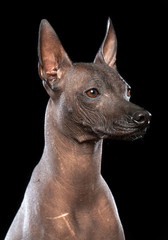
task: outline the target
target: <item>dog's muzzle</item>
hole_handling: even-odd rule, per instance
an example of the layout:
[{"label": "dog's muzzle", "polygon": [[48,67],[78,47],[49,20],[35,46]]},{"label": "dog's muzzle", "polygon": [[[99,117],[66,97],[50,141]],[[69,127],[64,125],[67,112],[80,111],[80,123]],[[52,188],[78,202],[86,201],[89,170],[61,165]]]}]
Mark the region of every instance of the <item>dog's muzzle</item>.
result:
[{"label": "dog's muzzle", "polygon": [[96,135],[97,134],[100,138],[109,138],[123,140],[135,140],[139,138],[142,138],[146,132],[146,131],[149,126],[151,118],[151,114],[148,111],[144,110],[140,110],[135,112],[134,112],[130,115],[126,115],[121,119],[112,121],[110,124],[108,123],[105,128],[105,125],[104,127],[92,128],[92,129]]},{"label": "dog's muzzle", "polygon": [[119,120],[114,122],[113,125],[114,130],[115,128],[116,133],[116,137],[120,138],[118,139],[129,140],[135,140],[139,138],[142,138],[146,132],[146,131],[149,126],[151,118],[152,115],[147,111],[145,110],[135,111],[132,115],[128,115],[124,120]]}]

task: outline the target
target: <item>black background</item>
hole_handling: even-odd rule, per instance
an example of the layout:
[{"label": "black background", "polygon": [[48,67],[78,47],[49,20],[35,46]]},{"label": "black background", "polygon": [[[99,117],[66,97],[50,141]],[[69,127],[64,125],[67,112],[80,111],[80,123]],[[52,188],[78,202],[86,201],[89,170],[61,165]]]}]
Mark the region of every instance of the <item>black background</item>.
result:
[{"label": "black background", "polygon": [[166,0],[154,1],[119,1],[88,2],[84,1],[66,2],[61,3],[48,1],[34,4],[24,3],[4,5],[1,9],[1,102],[1,174],[0,237],[2,240],[22,200],[24,192],[28,183],[33,169],[40,159],[43,150],[44,140],[43,130],[45,109],[48,97],[42,86],[37,69],[37,49],[38,29],[41,19],[46,18],[55,29],[67,53],[74,62],[92,62],[104,38],[108,15],[112,19],[118,39],[118,48],[117,63],[119,72],[132,87],[132,97],[131,101],[145,108],[153,114],[150,128],[143,140],[138,140],[134,142],[109,141],[104,142],[102,169],[102,173],[112,191],[116,201],[127,240],[147,240],[151,239],[164,240],[168,239],[167,176],[167,65],[167,46],[168,4]]}]

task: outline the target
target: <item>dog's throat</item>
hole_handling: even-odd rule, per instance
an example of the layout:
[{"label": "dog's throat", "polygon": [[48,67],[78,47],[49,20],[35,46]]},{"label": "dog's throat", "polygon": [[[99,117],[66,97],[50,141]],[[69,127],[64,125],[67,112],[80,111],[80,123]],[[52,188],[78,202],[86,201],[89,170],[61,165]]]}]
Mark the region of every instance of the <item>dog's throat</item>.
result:
[{"label": "dog's throat", "polygon": [[45,157],[43,158],[46,164],[52,173],[52,176],[59,181],[60,181],[62,185],[68,185],[76,188],[80,188],[82,187],[85,191],[89,188],[94,188],[98,183],[101,176],[100,174],[101,170],[101,166],[102,146],[103,140],[95,141],[91,141],[80,143],[72,139],[68,138],[57,129],[56,125],[53,124],[53,119],[50,117],[52,116],[51,112],[52,110],[50,104],[49,104],[46,111],[45,136],[45,146],[44,153]]}]

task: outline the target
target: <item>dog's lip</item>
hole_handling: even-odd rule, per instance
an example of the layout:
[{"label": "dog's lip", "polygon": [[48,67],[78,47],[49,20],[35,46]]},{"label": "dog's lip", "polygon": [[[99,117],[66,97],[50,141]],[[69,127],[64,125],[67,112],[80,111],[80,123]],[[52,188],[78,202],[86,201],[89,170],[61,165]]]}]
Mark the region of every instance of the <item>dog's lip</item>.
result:
[{"label": "dog's lip", "polygon": [[143,131],[149,127],[149,122],[148,124],[140,125],[140,126],[133,123],[125,124],[121,124],[117,122],[114,122],[113,124],[113,128],[116,132],[119,131],[123,132],[123,133],[125,132],[129,134],[130,133],[138,132],[142,132]]},{"label": "dog's lip", "polygon": [[134,139],[142,138],[146,132],[148,127],[148,126],[139,127],[131,125],[128,126],[124,125],[126,126],[119,124],[113,124],[113,125],[110,129],[106,130],[104,130],[97,128],[97,129],[95,128],[93,129],[94,133],[100,136],[100,138],[117,138],[126,140],[129,139],[136,140]]},{"label": "dog's lip", "polygon": [[135,140],[140,138],[144,138],[143,137],[145,134],[147,130],[147,127],[142,127],[144,128],[133,128],[132,131],[130,129],[126,131],[124,131],[118,134],[116,134],[116,138],[118,138],[122,140],[122,139],[125,140]]}]

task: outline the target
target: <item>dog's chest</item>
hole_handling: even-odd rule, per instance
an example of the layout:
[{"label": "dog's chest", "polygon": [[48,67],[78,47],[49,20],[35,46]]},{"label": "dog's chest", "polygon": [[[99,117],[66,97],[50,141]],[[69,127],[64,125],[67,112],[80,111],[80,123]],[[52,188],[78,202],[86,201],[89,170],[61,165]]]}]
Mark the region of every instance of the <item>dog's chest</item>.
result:
[{"label": "dog's chest", "polygon": [[86,212],[80,211],[82,212],[78,212],[75,214],[66,212],[60,215],[50,218],[47,219],[45,226],[45,230],[44,239],[51,239],[49,240],[61,239],[74,240],[72,239],[89,240],[87,239],[96,240],[109,240],[113,239],[113,238],[116,233],[116,225],[115,221],[111,217],[109,213],[108,216],[107,216],[100,211],[96,212],[92,211],[90,212]]}]

